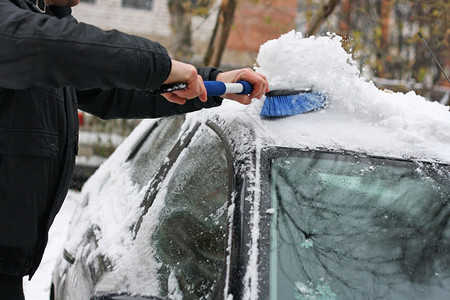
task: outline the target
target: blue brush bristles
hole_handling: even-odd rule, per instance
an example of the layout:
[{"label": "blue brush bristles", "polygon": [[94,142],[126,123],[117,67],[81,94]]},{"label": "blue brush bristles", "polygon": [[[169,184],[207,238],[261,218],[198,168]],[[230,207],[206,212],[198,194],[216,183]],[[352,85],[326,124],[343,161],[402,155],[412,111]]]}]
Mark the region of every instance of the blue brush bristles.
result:
[{"label": "blue brush bristles", "polygon": [[283,95],[283,90],[272,94],[270,93],[266,94],[265,102],[261,111],[260,115],[264,117],[280,117],[293,115],[313,111],[325,107],[327,100],[324,94],[312,91],[298,91],[298,94],[293,91],[286,91]]}]

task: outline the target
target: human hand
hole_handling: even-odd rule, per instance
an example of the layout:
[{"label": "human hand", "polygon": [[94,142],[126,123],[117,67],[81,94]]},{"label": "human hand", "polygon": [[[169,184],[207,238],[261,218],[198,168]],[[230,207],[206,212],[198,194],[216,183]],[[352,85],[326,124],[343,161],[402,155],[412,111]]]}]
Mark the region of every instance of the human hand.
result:
[{"label": "human hand", "polygon": [[173,92],[160,94],[164,97],[170,102],[181,104],[185,104],[187,99],[191,99],[199,97],[202,102],[207,102],[207,95],[203,80],[201,76],[197,74],[197,69],[192,65],[184,63],[174,60],[172,60],[172,67],[169,76],[163,84],[178,83],[182,82],[187,84],[187,89],[175,91]]},{"label": "human hand", "polygon": [[269,91],[269,86],[267,80],[265,76],[259,73],[254,72],[251,68],[244,68],[246,69],[241,69],[225,72],[218,74],[216,80],[221,81],[227,83],[233,83],[242,80],[249,82],[253,86],[253,90],[250,95],[228,94],[223,95],[222,97],[236,101],[242,104],[250,104],[253,98],[261,98],[265,93]]}]

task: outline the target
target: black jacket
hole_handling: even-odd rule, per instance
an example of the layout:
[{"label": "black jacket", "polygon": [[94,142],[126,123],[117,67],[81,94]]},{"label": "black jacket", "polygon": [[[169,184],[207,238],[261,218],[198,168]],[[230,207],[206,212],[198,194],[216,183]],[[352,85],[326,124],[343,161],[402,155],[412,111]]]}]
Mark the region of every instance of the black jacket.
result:
[{"label": "black jacket", "polygon": [[[74,159],[77,152],[78,128],[77,108],[79,108],[102,118],[141,118],[167,116],[221,105],[220,97],[209,98],[205,104],[195,98],[182,106],[170,103],[160,96],[146,97],[145,91],[157,88],[166,80],[171,68],[171,61],[165,49],[157,43],[113,30],[105,32],[93,26],[77,22],[70,14],[70,8],[55,8],[44,14],[37,9],[33,3],[26,0],[0,0],[0,273],[17,276],[33,275],[41,260],[47,241],[49,229],[65,198],[74,166]],[[206,68],[198,70],[205,80],[215,80],[218,70]]]}]

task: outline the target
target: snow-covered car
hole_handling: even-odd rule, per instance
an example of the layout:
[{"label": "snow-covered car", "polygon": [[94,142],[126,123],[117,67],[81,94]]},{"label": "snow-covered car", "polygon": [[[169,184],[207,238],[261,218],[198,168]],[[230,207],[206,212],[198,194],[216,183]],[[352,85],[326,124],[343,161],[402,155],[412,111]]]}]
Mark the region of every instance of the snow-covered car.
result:
[{"label": "snow-covered car", "polygon": [[272,88],[288,88],[305,81],[328,96],[328,106],[318,111],[281,118],[263,118],[259,115],[264,99],[245,107],[230,101],[217,108],[164,119],[143,121],[86,183],[80,195],[80,204],[73,217],[64,250],[53,273],[52,296],[56,299],[399,299],[447,299],[450,295],[450,115],[447,107],[427,101],[413,93],[403,94],[379,90],[373,84],[360,77],[348,54],[343,51],[337,36],[303,38],[299,33],[292,32],[263,45],[258,56],[258,71],[266,75]]}]

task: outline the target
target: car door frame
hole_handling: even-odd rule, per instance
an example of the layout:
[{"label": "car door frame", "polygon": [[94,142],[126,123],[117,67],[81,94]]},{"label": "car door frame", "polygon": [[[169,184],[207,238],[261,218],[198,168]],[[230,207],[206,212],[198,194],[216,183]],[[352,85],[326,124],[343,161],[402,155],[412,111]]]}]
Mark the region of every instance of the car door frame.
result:
[{"label": "car door frame", "polygon": [[[224,149],[227,162],[228,176],[227,174],[229,192],[227,198],[227,211],[234,202],[233,193],[237,186],[242,186],[240,179],[235,177],[235,159],[230,141],[220,126],[210,120],[204,123],[200,122],[196,122],[188,127],[181,135],[173,147],[169,152],[166,160],[158,170],[148,188],[142,201],[143,212],[133,228],[135,238],[141,226],[143,218],[151,207],[161,187],[161,185],[166,179],[169,172],[180,157],[181,153],[187,148],[195,135],[202,125],[207,127],[213,131],[219,138]],[[231,267],[234,266],[241,266],[242,259],[239,240],[242,235],[240,223],[242,224],[241,218],[243,214],[238,209],[234,209],[233,214],[228,214],[226,240],[231,247],[226,246],[225,261],[224,267],[213,291],[211,295],[211,299],[226,299],[229,293],[236,294],[241,290],[240,286],[242,283],[240,279],[242,272],[240,271],[241,267]],[[185,124],[190,122],[185,119]],[[237,208],[240,205],[235,204]]]}]

